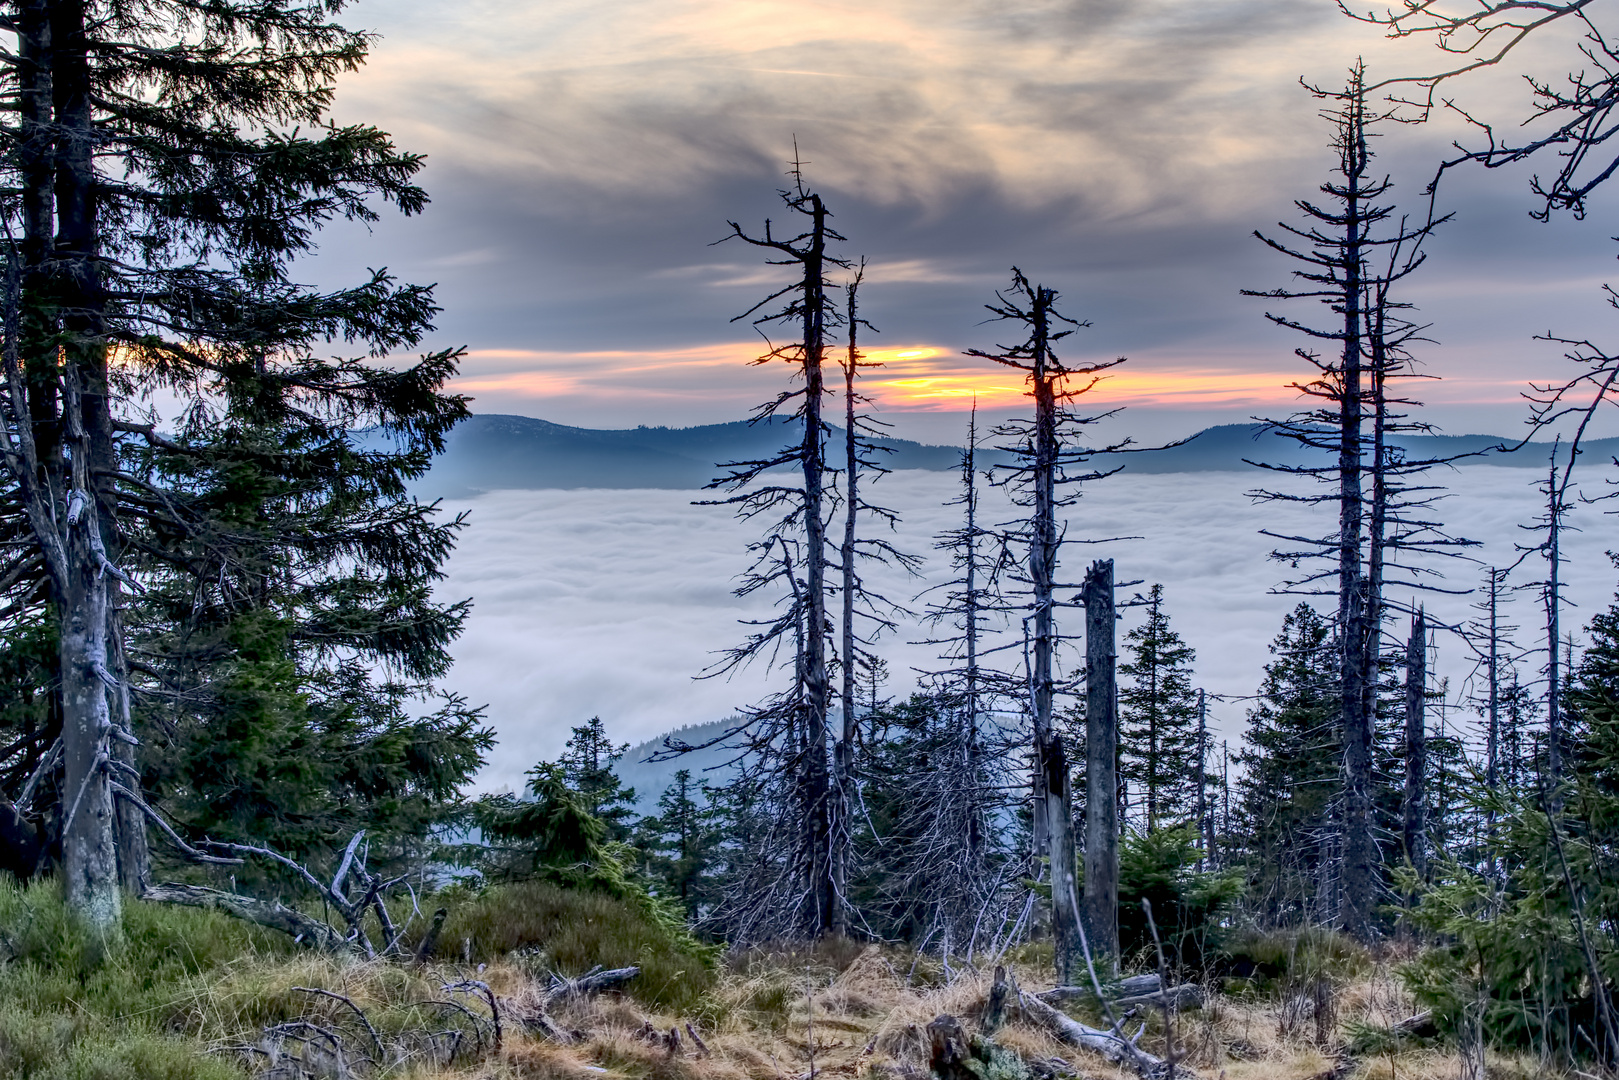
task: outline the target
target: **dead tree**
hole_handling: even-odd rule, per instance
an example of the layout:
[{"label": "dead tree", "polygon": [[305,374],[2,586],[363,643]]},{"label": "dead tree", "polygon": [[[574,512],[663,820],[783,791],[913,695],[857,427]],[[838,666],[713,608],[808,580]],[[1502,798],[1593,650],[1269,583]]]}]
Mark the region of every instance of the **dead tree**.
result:
[{"label": "dead tree", "polygon": [[1544,703],[1546,722],[1546,755],[1543,785],[1550,808],[1554,812],[1561,807],[1560,785],[1564,776],[1562,706],[1563,687],[1558,664],[1564,586],[1560,569],[1566,560],[1561,549],[1561,535],[1568,527],[1566,518],[1569,511],[1574,467],[1579,452],[1577,436],[1570,446],[1566,460],[1559,466],[1561,440],[1555,440],[1546,478],[1539,486],[1545,501],[1545,511],[1536,525],[1526,527],[1545,536],[1539,545],[1519,549],[1542,556],[1546,565],[1546,577],[1531,586],[1539,591],[1543,611],[1545,636]]},{"label": "dead tree", "polygon": [[1117,770],[1118,748],[1116,616],[1112,559],[1095,562],[1087,573],[1081,594],[1086,609],[1086,731],[1087,773],[1084,925],[1094,958],[1107,970],[1116,965],[1119,950],[1117,909],[1119,888]]},{"label": "dead tree", "polygon": [[1096,451],[1077,442],[1078,430],[1113,413],[1079,417],[1070,403],[1095,387],[1101,373],[1123,359],[1067,366],[1052,347],[1085,323],[1067,318],[1056,311],[1057,291],[1033,284],[1014,267],[1012,288],[997,294],[998,303],[986,306],[997,318],[1026,328],[1023,342],[991,352],[970,349],[967,353],[1024,371],[1034,405],[1034,418],[997,429],[1014,461],[997,474],[997,483],[1011,486],[1020,505],[1028,508],[1029,518],[1011,525],[1005,535],[1029,552],[1021,573],[1028,597],[1023,625],[1026,705],[1033,725],[1032,793],[1035,853],[1045,856],[1051,889],[1051,916],[1059,981],[1069,981],[1082,954],[1069,760],[1053,720],[1054,699],[1060,690],[1056,654],[1060,639],[1056,616],[1059,550],[1063,540],[1056,513],[1079,496],[1062,488],[1109,475],[1085,466]]},{"label": "dead tree", "polygon": [[1394,432],[1430,430],[1398,410],[1418,403],[1394,395],[1391,383],[1415,377],[1409,349],[1425,329],[1406,318],[1391,290],[1424,263],[1422,244],[1445,217],[1413,225],[1379,201],[1393,186],[1370,172],[1369,128],[1380,118],[1368,110],[1363,67],[1355,67],[1343,92],[1317,94],[1334,104],[1324,115],[1334,126],[1338,158],[1334,179],[1321,186],[1328,203],[1297,202],[1311,224],[1303,228],[1280,224],[1291,237],[1283,242],[1255,233],[1264,243],[1303,265],[1293,272],[1300,286],[1244,295],[1319,301],[1332,311],[1335,321],[1323,327],[1267,312],[1270,321],[1335,345],[1328,356],[1301,347],[1296,353],[1314,369],[1314,376],[1293,386],[1316,404],[1287,418],[1265,422],[1270,430],[1304,447],[1311,457],[1302,465],[1251,464],[1323,485],[1309,495],[1263,488],[1250,494],[1258,498],[1334,508],[1336,526],[1323,537],[1263,533],[1284,543],[1271,556],[1306,573],[1283,582],[1276,592],[1336,596],[1343,770],[1340,922],[1359,939],[1371,937],[1381,875],[1373,812],[1376,672],[1388,610],[1385,593],[1391,571],[1413,589],[1439,590],[1435,572],[1412,557],[1421,554],[1456,554],[1470,542],[1449,535],[1431,513],[1440,490],[1421,480],[1423,472],[1450,459],[1412,459],[1388,440]]},{"label": "dead tree", "polygon": [[[795,279],[739,316],[761,329],[776,322],[794,328],[794,341],[773,344],[753,363],[787,362],[802,385],[784,391],[755,411],[754,424],[786,419],[796,439],[769,457],[724,464],[725,474],[708,486],[732,493],[707,505],[730,505],[744,519],[766,518],[766,535],[750,549],[755,559],[735,592],[740,596],[778,587],[787,593],[775,616],[754,624],[758,629],[704,673],[705,678],[726,674],[755,659],[775,660],[784,645],[792,648],[792,686],[745,712],[739,722],[709,744],[735,747],[745,767],[736,782],[766,803],[774,820],[764,861],[774,867],[742,894],[729,897],[734,917],[731,932],[745,940],[790,936],[818,937],[838,928],[840,900],[833,848],[834,795],[829,764],[829,660],[833,629],[828,614],[828,425],[825,420],[827,351],[831,333],[843,320],[830,295],[829,271],[850,265],[829,252],[829,244],[845,239],[829,226],[830,213],[819,194],[808,189],[795,162],[792,187],[780,194],[789,212],[806,220],[800,233],[779,238],[767,219],[762,236],[753,236],[732,221],[730,237],[773,253],[772,265],[792,266]],[[788,467],[798,472],[799,484],[776,482],[776,471]],[[667,739],[667,753],[682,753],[698,747]]]},{"label": "dead tree", "polygon": [[1196,830],[1200,849],[1200,855],[1197,868],[1201,872],[1212,858],[1213,848],[1212,820],[1209,815],[1209,804],[1207,796],[1207,765],[1208,745],[1207,722],[1207,701],[1205,689],[1200,687],[1198,691],[1198,721],[1194,769]]},{"label": "dead tree", "polygon": [[1406,858],[1419,876],[1425,877],[1427,864],[1426,845],[1426,718],[1427,628],[1424,614],[1420,608],[1412,620],[1405,661],[1405,776],[1403,810],[1403,836]]},{"label": "dead tree", "polygon": [[869,588],[859,572],[862,561],[894,564],[914,572],[921,560],[901,551],[885,539],[860,536],[861,519],[874,519],[892,531],[899,519],[895,510],[866,501],[862,478],[874,479],[888,472],[878,455],[892,451],[876,442],[886,425],[866,414],[862,408],[869,400],[855,388],[860,371],[882,365],[865,357],[858,345],[858,328],[874,329],[858,314],[858,299],[864,271],[864,260],[845,287],[847,344],[842,370],[844,378],[844,450],[841,477],[842,486],[843,534],[837,551],[840,567],[840,614],[838,664],[841,680],[840,695],[841,729],[834,745],[830,841],[835,895],[840,899],[833,912],[834,930],[846,931],[848,867],[854,850],[853,825],[860,796],[855,753],[858,740],[857,673],[861,666],[871,667],[877,659],[870,649],[877,635],[895,627],[894,617],[902,608]]},{"label": "dead tree", "polygon": [[1001,793],[1016,783],[1006,763],[1004,736],[995,720],[996,705],[1004,699],[1005,676],[982,665],[988,636],[1004,627],[1008,608],[999,584],[1010,563],[1010,550],[980,521],[977,426],[975,406],[960,461],[960,494],[949,504],[962,508],[961,525],[938,536],[935,548],[949,553],[953,578],[921,594],[934,597],[923,613],[928,624],[941,634],[920,643],[940,647],[944,668],[921,673],[935,704],[935,724],[926,741],[928,764],[905,779],[898,833],[910,838],[904,872],[896,875],[887,892],[896,899],[903,897],[929,916],[920,936],[946,952],[953,945],[971,959],[980,944],[992,939],[1007,922],[1013,863],[993,824],[993,816],[1011,810]]},{"label": "dead tree", "polygon": [[[1619,50],[1593,19],[1591,0],[1479,0],[1459,6],[1413,3],[1379,9],[1352,6],[1340,0],[1339,7],[1350,18],[1384,27],[1392,38],[1430,36],[1445,57],[1436,72],[1391,78],[1368,88],[1411,110],[1406,119],[1426,120],[1437,106],[1455,113],[1476,130],[1478,141],[1472,148],[1458,145],[1459,155],[1442,162],[1430,190],[1451,170],[1471,163],[1497,169],[1545,156],[1548,149],[1559,161],[1550,180],[1538,172],[1531,175],[1530,190],[1542,205],[1530,215],[1543,222],[1560,209],[1582,220],[1589,196],[1615,174],[1619,158],[1608,144],[1616,132],[1611,116],[1619,101]],[[1579,71],[1568,74],[1562,87],[1541,76],[1525,75],[1533,96],[1528,115],[1505,126],[1523,134],[1500,137],[1497,122],[1476,116],[1459,105],[1457,97],[1440,89],[1471,73],[1499,65],[1546,27],[1563,27],[1578,35]]]}]

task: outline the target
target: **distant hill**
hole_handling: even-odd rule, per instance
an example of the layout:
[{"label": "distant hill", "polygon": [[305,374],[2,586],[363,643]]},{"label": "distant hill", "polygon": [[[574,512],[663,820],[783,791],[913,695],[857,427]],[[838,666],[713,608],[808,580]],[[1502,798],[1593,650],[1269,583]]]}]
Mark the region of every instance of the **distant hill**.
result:
[{"label": "distant hill", "polygon": [[[699,489],[721,474],[718,463],[761,458],[778,450],[787,436],[788,421],[739,422],[683,428],[643,427],[615,431],[571,427],[522,416],[479,413],[457,427],[447,439],[447,448],[418,487],[430,496],[465,497],[479,492],[506,489],[646,488]],[[889,468],[946,470],[958,462],[955,448],[929,446],[904,440],[883,440],[893,452],[885,457]]]},{"label": "distant hill", "polygon": [[[522,416],[479,413],[451,432],[445,451],[416,488],[425,497],[465,498],[486,491],[509,489],[644,488],[699,489],[722,473],[717,463],[761,458],[780,448],[790,434],[790,421],[777,420],[753,425],[742,422],[682,428],[653,427],[613,430],[578,428]],[[1248,470],[1245,459],[1280,465],[1308,465],[1310,452],[1254,423],[1209,427],[1183,444],[1165,449],[1097,456],[1096,465],[1146,473]],[[885,465],[895,469],[945,470],[959,466],[959,448],[888,438]],[[1414,457],[1440,457],[1484,451],[1505,441],[1485,434],[1450,436],[1401,436],[1392,441]],[[1532,443],[1514,454],[1488,453],[1467,460],[1508,466],[1542,468],[1548,460],[1550,444]],[[1588,460],[1598,461],[1619,454],[1619,439],[1601,439],[1587,443]],[[1005,462],[1006,454],[992,450],[981,452],[985,466]]]},{"label": "distant hill", "polygon": [[[636,810],[645,816],[657,813],[657,800],[666,788],[672,784],[676,772],[682,769],[690,771],[694,780],[720,785],[729,780],[734,770],[728,765],[735,753],[720,747],[696,751],[665,761],[647,761],[664,749],[662,735],[633,747],[622,757],[613,770],[623,784],[634,789],[637,796]],[[729,719],[684,727],[668,733],[668,737],[699,745],[724,733],[736,721]]]}]

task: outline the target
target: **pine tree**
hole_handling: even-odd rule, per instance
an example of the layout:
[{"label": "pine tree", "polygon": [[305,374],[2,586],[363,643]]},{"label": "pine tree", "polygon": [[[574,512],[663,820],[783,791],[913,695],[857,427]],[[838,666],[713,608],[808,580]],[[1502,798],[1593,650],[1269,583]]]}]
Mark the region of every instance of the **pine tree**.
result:
[{"label": "pine tree", "polygon": [[[375,361],[415,346],[432,324],[431,291],[377,272],[356,287],[326,293],[294,284],[290,269],[329,219],[375,220],[379,201],[415,214],[427,200],[412,179],[422,164],[373,128],[328,121],[334,78],[364,62],[370,36],[330,22],[341,0],[313,6],[286,0],[17,0],[7,94],[18,121],[2,134],[7,186],[18,192],[21,238],[9,255],[3,462],[27,527],[31,563],[16,581],[37,622],[58,641],[62,763],[56,811],[42,823],[60,836],[70,903],[109,941],[119,926],[118,882],[137,889],[144,876],[144,827],[133,743],[153,701],[189,706],[206,689],[194,722],[206,728],[233,705],[221,691],[260,662],[245,643],[284,633],[298,678],[337,728],[356,720],[374,736],[382,769],[434,802],[467,777],[487,741],[462,710],[422,740],[400,736],[398,702],[441,672],[461,617],[428,592],[452,535],[404,493],[467,407],[441,388],[456,366],[452,350],[399,369]],[[339,797],[389,802],[396,781],[375,784],[374,759]],[[195,586],[198,618],[171,626],[161,610],[185,589]],[[158,419],[136,411],[146,392],[179,396],[182,411]],[[443,737],[444,767],[404,760]],[[353,432],[372,426],[389,446],[363,453]],[[130,571],[155,598],[142,613]],[[259,542],[283,527],[293,534],[278,549]],[[298,707],[271,709],[283,722]]]},{"label": "pine tree", "polygon": [[1335,827],[1333,820],[1339,780],[1338,696],[1335,640],[1329,622],[1305,602],[1289,613],[1269,649],[1274,659],[1266,665],[1257,705],[1250,710],[1245,749],[1236,755],[1243,768],[1238,783],[1240,841],[1250,883],[1250,896],[1266,919],[1275,924],[1305,924],[1327,920],[1335,909],[1333,868]]},{"label": "pine tree", "polygon": [[564,752],[556,762],[568,787],[579,795],[586,809],[606,826],[608,841],[622,842],[628,840],[632,831],[636,796],[635,789],[623,786],[613,768],[629,749],[629,743],[613,745],[599,716],[594,716],[584,724],[573,727]]},{"label": "pine tree", "polygon": [[694,783],[689,769],[676,771],[672,783],[658,799],[659,814],[641,819],[636,826],[636,846],[645,853],[648,872],[659,884],[659,894],[679,902],[690,920],[696,922],[713,899],[711,868],[716,859],[721,835],[715,819],[714,801],[706,783]]},{"label": "pine tree", "polygon": [[1194,760],[1198,750],[1198,698],[1190,678],[1196,652],[1171,628],[1168,615],[1163,611],[1163,586],[1153,583],[1146,599],[1146,620],[1126,634],[1125,642],[1130,658],[1119,667],[1120,758],[1122,776],[1144,793],[1145,827],[1149,832],[1165,824],[1177,824],[1187,818],[1196,801]]}]

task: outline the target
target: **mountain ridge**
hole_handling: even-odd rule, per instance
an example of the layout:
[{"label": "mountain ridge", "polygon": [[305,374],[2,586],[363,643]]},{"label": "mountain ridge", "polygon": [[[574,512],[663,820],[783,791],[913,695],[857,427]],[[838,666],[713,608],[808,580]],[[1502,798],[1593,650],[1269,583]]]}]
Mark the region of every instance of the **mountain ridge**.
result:
[{"label": "mountain ridge", "polygon": [[[446,449],[413,489],[424,497],[466,498],[489,491],[598,488],[700,489],[723,474],[722,462],[764,459],[779,449],[793,421],[775,419],[686,427],[580,428],[528,416],[477,413],[449,433]],[[1215,425],[1176,445],[1095,455],[1096,467],[1140,473],[1243,471],[1259,460],[1282,468],[1324,463],[1327,458],[1256,424]],[[1510,441],[1493,435],[1399,435],[1389,441],[1416,458],[1448,458],[1459,454],[1479,455],[1464,460],[1514,467],[1543,467],[1551,444],[1531,442],[1515,453],[1494,452],[1490,448]],[[946,470],[959,467],[960,448],[891,438],[875,440],[885,451],[883,464],[890,469]],[[1619,437],[1588,442],[1586,452],[1592,458],[1619,456]],[[990,447],[978,451],[985,467],[1007,464],[1010,454]]]}]

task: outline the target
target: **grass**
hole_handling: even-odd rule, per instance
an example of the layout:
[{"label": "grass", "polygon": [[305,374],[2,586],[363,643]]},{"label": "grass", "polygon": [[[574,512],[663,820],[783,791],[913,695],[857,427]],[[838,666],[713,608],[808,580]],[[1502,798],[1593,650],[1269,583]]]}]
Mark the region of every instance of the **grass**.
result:
[{"label": "grass", "polygon": [[714,983],[714,950],[704,948],[688,937],[677,937],[634,905],[604,895],[566,889],[541,881],[489,888],[466,903],[452,907],[440,940],[440,952],[470,962],[492,962],[517,954],[538,973],[543,968],[567,975],[579,975],[598,964],[613,969],[636,964],[643,969],[635,988],[636,996],[654,1006],[679,1011],[692,1009]]},{"label": "grass", "polygon": [[[54,886],[0,889],[0,1080],[247,1080],[263,1056],[239,1048],[260,1041],[264,1028],[299,1017],[369,1046],[369,1036],[343,1002],[297,988],[321,988],[345,995],[362,1008],[387,1050],[385,1067],[369,1075],[425,1080],[787,1080],[811,1073],[850,1080],[923,1080],[927,1073],[927,1023],[940,1013],[956,1014],[971,1031],[987,990],[988,976],[958,963],[947,971],[935,958],[837,940],[809,949],[738,954],[717,965],[688,942],[660,935],[632,906],[547,886],[505,887],[453,898],[440,961],[421,967],[297,951],[282,938],[214,913],[132,903],[127,910],[125,943],[106,963],[87,964],[84,937],[67,917]],[[1393,960],[1321,941],[1262,945],[1275,964],[1268,976],[1240,982],[1176,1022],[1183,1067],[1208,1080],[1450,1080],[1460,1067],[1452,1050],[1421,1040],[1367,1040],[1416,1010],[1393,974]],[[627,993],[550,1006],[551,1019],[572,1036],[559,1043],[523,1026],[545,1000],[542,967],[575,974],[597,963],[619,966],[635,961],[649,972]],[[465,1054],[447,1069],[432,1034],[458,1028],[471,1049],[475,1022],[444,1003],[446,982],[482,979],[497,997],[505,1021],[502,1052]],[[1062,1046],[1039,1029],[1013,1021],[996,1036],[1001,1046],[1026,1060],[1060,1059],[1087,1080],[1127,1080],[1095,1055]],[[1335,1021],[1326,1047],[1317,1046],[1302,982],[1305,975],[1333,980]],[[1491,1055],[1490,1080],[1519,1080],[1552,1075],[1529,1060]],[[1011,960],[1025,990],[1049,985],[1039,948]],[[677,1056],[643,1034],[648,1024],[661,1033],[678,1026],[684,1046]],[[1161,1018],[1151,1016],[1141,1045],[1161,1056],[1165,1045]],[[700,1034],[710,1053],[694,1054],[686,1023]],[[488,1011],[470,996],[462,1001],[476,1015]]]}]

